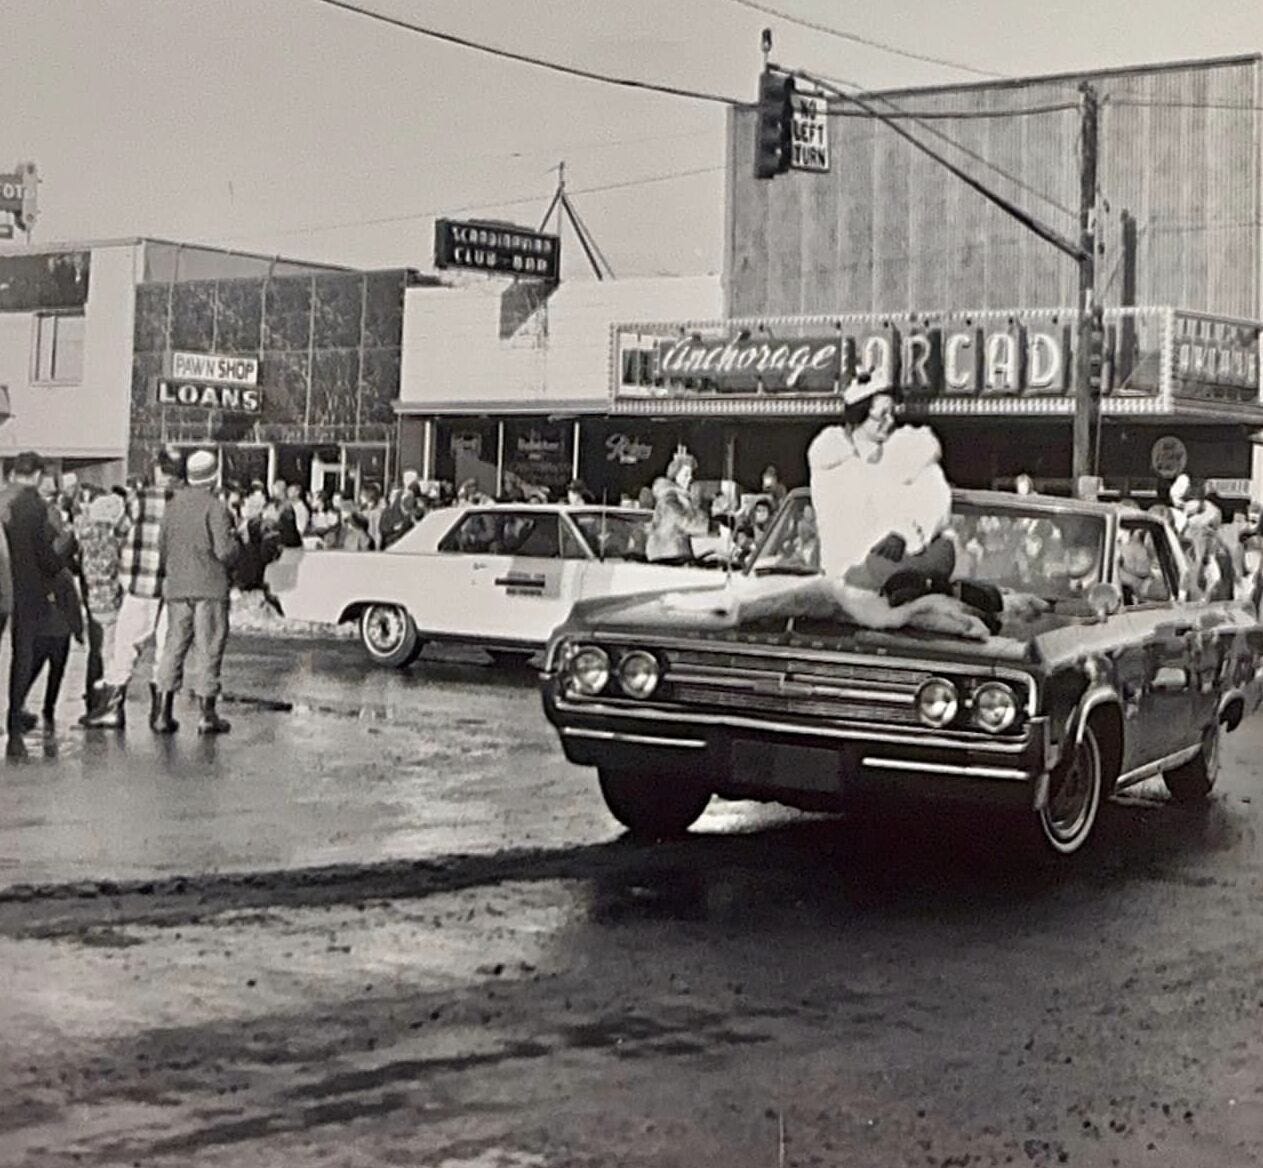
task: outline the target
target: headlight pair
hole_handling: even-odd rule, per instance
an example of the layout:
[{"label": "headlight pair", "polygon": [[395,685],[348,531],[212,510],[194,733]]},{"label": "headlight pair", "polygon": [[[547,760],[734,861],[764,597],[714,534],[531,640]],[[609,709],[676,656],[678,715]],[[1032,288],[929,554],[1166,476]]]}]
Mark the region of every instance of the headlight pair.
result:
[{"label": "headlight pair", "polygon": [[634,650],[621,654],[615,667],[612,663],[609,654],[598,646],[579,646],[569,653],[565,671],[569,685],[577,692],[585,696],[597,696],[609,686],[612,677],[616,679],[620,689],[628,696],[641,699],[648,698],[657,688],[660,678],[660,666],[654,654],[641,650]]},{"label": "headlight pair", "polygon": [[[998,681],[987,681],[971,691],[967,703],[970,723],[979,729],[998,734],[1010,728],[1016,721],[1020,711],[1017,695],[1008,684]],[[962,708],[961,695],[956,685],[948,679],[934,677],[923,683],[916,695],[916,707],[919,718],[925,725],[938,729],[945,728],[957,720]]]}]

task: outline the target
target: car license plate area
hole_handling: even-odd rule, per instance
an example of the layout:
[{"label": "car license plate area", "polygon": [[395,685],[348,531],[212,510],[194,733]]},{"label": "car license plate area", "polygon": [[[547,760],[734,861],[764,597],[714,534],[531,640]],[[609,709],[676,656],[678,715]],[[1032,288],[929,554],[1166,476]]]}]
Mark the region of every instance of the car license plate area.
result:
[{"label": "car license plate area", "polygon": [[732,781],[737,786],[768,787],[817,793],[835,794],[841,791],[842,761],[839,752],[830,749],[775,743],[752,739],[735,739],[732,744]]}]

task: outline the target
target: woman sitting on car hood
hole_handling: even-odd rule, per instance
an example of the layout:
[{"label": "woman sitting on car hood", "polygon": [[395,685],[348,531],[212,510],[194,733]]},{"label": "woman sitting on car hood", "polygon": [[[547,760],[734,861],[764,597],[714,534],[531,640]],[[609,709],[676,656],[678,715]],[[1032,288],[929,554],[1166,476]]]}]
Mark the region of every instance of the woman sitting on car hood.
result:
[{"label": "woman sitting on car hood", "polygon": [[844,391],[842,425],[825,427],[810,444],[807,456],[821,549],[821,568],[832,578],[861,589],[879,592],[896,572],[914,572],[949,580],[955,564],[954,544],[944,536],[951,518],[951,491],[940,465],[941,449],[938,439],[928,427],[896,426],[894,391],[886,381],[861,372]]}]

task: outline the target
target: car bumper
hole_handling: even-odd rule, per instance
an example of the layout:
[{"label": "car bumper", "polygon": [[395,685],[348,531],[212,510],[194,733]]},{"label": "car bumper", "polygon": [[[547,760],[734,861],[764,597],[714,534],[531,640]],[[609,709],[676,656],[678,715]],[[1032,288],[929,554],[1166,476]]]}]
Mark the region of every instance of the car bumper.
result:
[{"label": "car bumper", "polygon": [[[904,791],[927,786],[951,796],[1032,803],[1040,798],[1040,782],[1050,771],[1055,757],[1047,718],[1029,719],[1021,737],[985,738],[980,734],[851,722],[824,724],[736,714],[702,714],[676,708],[568,699],[552,679],[544,680],[544,712],[557,729],[566,758],[574,764],[619,769],[654,769],[706,779],[722,794],[797,792],[822,805],[833,795],[841,797],[848,786]],[[829,758],[837,782],[828,790]]]}]

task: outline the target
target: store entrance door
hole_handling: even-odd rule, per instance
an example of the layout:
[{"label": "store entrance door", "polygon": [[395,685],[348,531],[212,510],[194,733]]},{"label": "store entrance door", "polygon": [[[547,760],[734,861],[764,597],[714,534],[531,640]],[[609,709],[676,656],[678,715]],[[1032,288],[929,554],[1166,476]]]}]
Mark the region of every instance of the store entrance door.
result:
[{"label": "store entrance door", "polygon": [[222,446],[222,478],[225,484],[233,484],[248,492],[251,482],[258,481],[267,487],[270,482],[271,447],[265,444],[253,445],[240,444]]}]

